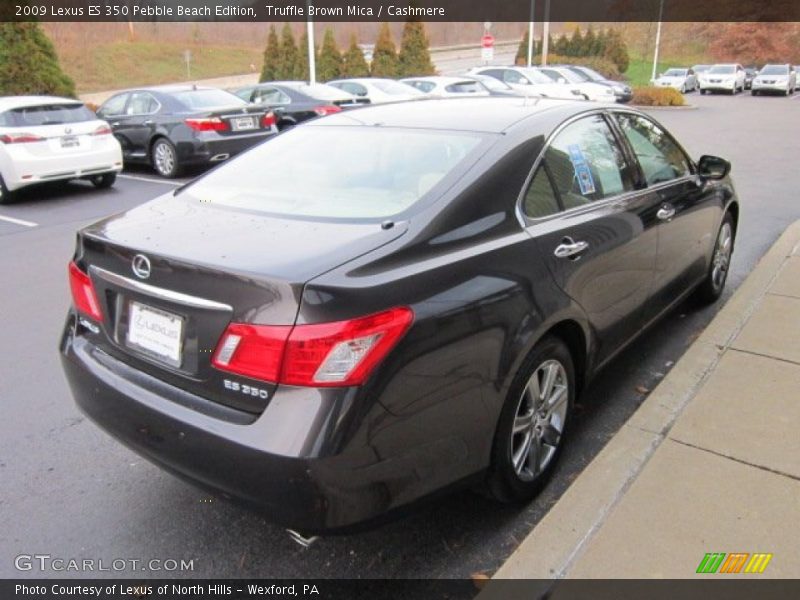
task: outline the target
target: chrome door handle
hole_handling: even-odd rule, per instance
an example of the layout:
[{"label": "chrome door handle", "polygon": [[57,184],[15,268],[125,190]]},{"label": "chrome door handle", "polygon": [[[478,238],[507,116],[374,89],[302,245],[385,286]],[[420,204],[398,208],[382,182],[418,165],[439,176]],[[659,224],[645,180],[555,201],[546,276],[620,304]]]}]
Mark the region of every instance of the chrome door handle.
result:
[{"label": "chrome door handle", "polygon": [[154,121],[152,120],[147,120],[143,122],[144,127],[145,126],[149,126],[148,127],[153,125],[154,123]]},{"label": "chrome door handle", "polygon": [[120,122],[112,122],[111,125],[113,127],[118,127],[120,124]]},{"label": "chrome door handle", "polygon": [[661,220],[668,220],[675,216],[676,211],[674,207],[668,206],[662,206],[658,211],[656,216]]},{"label": "chrome door handle", "polygon": [[570,238],[564,238],[561,244],[555,248],[554,255],[559,258],[567,258],[576,257],[584,252],[588,249],[589,245],[586,241],[579,241],[575,242]]}]

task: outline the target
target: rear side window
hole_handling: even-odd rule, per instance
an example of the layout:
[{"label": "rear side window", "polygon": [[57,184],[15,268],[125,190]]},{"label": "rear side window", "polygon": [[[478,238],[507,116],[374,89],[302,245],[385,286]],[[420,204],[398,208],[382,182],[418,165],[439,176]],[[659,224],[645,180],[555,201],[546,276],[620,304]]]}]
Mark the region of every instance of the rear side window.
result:
[{"label": "rear side window", "polygon": [[127,115],[146,115],[155,113],[159,108],[160,106],[158,102],[151,94],[144,92],[136,92],[131,95],[131,98],[127,108]]},{"label": "rear side window", "polygon": [[256,90],[253,98],[255,103],[274,104],[291,104],[291,98],[279,89],[273,88],[260,88]]},{"label": "rear side window", "polygon": [[462,82],[459,82],[446,86],[445,91],[452,93],[462,93],[466,94],[477,93],[484,91],[480,84],[478,82],[470,81],[466,81]]},{"label": "rear side window", "polygon": [[93,112],[82,104],[78,103],[61,103],[23,107],[7,111],[2,119],[3,127],[26,127],[46,125],[56,125],[91,121],[97,118]]},{"label": "rear side window", "polygon": [[608,125],[600,115],[593,115],[570,124],[557,135],[546,151],[544,159],[564,209],[569,209],[619,194],[632,189],[624,156]]},{"label": "rear side window", "polygon": [[677,179],[692,174],[688,159],[683,152],[662,129],[650,120],[638,115],[628,114],[618,114],[616,117],[621,128],[636,156],[648,185],[653,185]]},{"label": "rear side window", "polygon": [[408,83],[417,89],[425,93],[429,93],[431,91],[435,88],[435,84],[427,81],[410,81]]}]

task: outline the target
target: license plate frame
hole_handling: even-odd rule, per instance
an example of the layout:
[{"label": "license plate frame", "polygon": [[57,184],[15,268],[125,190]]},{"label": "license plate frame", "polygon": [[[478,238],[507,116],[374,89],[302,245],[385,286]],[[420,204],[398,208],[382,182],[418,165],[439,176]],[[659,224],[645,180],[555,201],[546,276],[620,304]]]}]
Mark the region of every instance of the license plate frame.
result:
[{"label": "license plate frame", "polygon": [[258,129],[258,123],[256,118],[252,116],[245,116],[243,117],[235,117],[231,119],[231,129],[236,132],[247,131],[252,131]]},{"label": "license plate frame", "polygon": [[127,330],[125,336],[125,342],[128,347],[158,361],[177,368],[182,364],[183,356],[184,335],[186,328],[185,317],[131,299],[128,305],[127,318]]}]

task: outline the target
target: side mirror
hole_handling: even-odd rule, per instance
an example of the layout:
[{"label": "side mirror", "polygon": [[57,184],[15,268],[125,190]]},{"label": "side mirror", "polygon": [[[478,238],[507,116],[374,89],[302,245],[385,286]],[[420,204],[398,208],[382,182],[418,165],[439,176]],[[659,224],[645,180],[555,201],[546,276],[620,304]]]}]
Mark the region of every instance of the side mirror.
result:
[{"label": "side mirror", "polygon": [[558,83],[561,84],[566,84],[569,82],[563,77],[559,77],[558,79]]},{"label": "side mirror", "polygon": [[728,175],[731,169],[731,164],[726,160],[717,156],[703,155],[698,162],[698,171],[700,176],[709,179],[718,180],[722,179]]}]

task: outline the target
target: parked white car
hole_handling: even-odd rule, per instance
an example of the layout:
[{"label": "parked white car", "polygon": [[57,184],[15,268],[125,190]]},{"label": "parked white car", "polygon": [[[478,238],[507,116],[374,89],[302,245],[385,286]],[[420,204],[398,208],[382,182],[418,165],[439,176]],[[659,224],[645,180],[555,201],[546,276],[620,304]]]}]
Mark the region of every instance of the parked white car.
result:
[{"label": "parked white car", "polygon": [[744,91],[746,74],[744,68],[739,64],[716,64],[699,76],[699,85],[701,94],[713,91],[725,91],[729,92],[733,95],[740,91]]},{"label": "parked white car", "polygon": [[580,99],[584,97],[576,86],[557,83],[534,68],[518,67],[480,67],[469,70],[469,73],[487,75],[504,82],[512,88],[527,94],[559,99]]},{"label": "parked white car", "polygon": [[654,80],[654,85],[660,87],[671,87],[683,93],[691,92],[698,88],[698,81],[695,72],[690,68],[670,68]]},{"label": "parked white car", "polygon": [[550,66],[536,67],[539,72],[547,76],[556,83],[569,86],[572,89],[577,89],[583,98],[591,101],[612,102],[616,102],[616,96],[614,90],[609,86],[589,81],[573,72],[568,67]]},{"label": "parked white car", "polygon": [[329,81],[327,84],[359,97],[369,99],[371,104],[378,104],[392,102],[415,100],[423,96],[423,93],[411,86],[388,78],[351,78]]},{"label": "parked white car", "polygon": [[401,79],[400,82],[407,85],[412,86],[421,93],[430,97],[475,97],[490,96],[489,91],[480,83],[473,79],[465,78],[454,76],[425,76],[423,77],[413,77]]},{"label": "parked white car", "polygon": [[753,96],[763,93],[780,93],[787,96],[793,93],[797,85],[797,75],[794,66],[789,64],[766,64],[758,73],[752,82],[751,93]]},{"label": "parked white car", "polygon": [[112,186],[123,164],[121,148],[108,123],[97,118],[91,110],[75,99],[44,96],[0,97],[0,203],[10,202],[14,192],[24,187],[39,183],[80,178],[90,180],[96,187],[105,188]]}]

